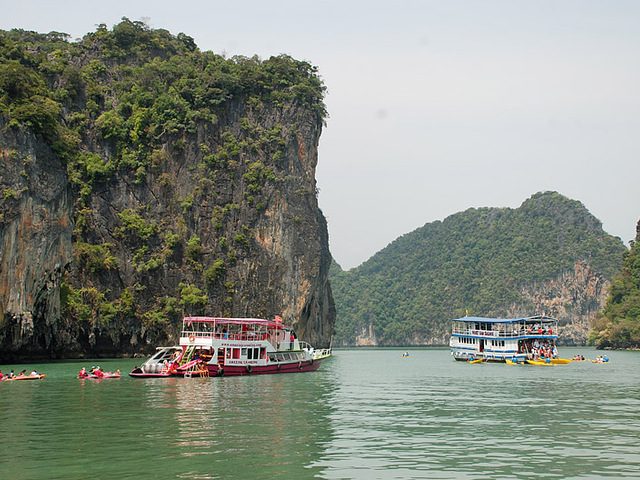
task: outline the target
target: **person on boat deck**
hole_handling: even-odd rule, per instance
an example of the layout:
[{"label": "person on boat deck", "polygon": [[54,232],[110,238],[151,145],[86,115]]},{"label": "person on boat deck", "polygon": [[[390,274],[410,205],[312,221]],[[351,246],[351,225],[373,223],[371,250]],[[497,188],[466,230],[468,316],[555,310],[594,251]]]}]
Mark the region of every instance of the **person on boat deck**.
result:
[{"label": "person on boat deck", "polygon": [[225,326],[222,331],[223,337],[223,339],[227,339],[229,338],[229,334],[227,329]]},{"label": "person on boat deck", "polygon": [[294,348],[294,343],[296,338],[295,333],[294,331],[291,331],[290,336],[290,350],[293,350]]}]

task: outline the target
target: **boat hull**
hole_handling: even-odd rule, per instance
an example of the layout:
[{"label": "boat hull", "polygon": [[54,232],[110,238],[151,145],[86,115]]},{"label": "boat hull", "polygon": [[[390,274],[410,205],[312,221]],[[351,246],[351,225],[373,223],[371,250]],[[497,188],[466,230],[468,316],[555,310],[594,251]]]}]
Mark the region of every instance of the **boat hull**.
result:
[{"label": "boat hull", "polygon": [[227,365],[220,372],[217,365],[208,364],[208,366],[210,376],[236,376],[259,375],[269,374],[292,373],[308,372],[317,370],[320,366],[321,360],[307,360],[303,361],[263,365],[243,365],[233,366]]},{"label": "boat hull", "polygon": [[135,378],[165,378],[173,376],[177,376],[166,372],[164,373],[148,373],[143,371],[140,367],[137,367],[129,373],[129,376]]},{"label": "boat hull", "polygon": [[[217,376],[239,376],[258,375],[288,373],[297,373],[315,371],[320,367],[321,360],[307,360],[303,361],[263,365],[228,365],[221,369],[215,364],[207,364],[206,366],[210,377]],[[156,378],[179,377],[184,377],[186,372],[177,371],[173,373],[149,373],[143,372],[140,368],[136,368],[128,375],[134,378]],[[192,375],[198,377],[201,375]]]}]

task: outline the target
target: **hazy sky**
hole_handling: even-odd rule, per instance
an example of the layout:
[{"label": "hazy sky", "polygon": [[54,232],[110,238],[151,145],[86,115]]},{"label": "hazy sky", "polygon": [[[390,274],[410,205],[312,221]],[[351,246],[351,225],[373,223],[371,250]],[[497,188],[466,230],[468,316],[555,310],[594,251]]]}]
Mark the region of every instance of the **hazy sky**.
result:
[{"label": "hazy sky", "polygon": [[603,222],[605,230],[627,242],[635,237],[635,226],[640,216],[640,1],[530,0],[350,1],[346,0],[230,1],[58,1],[0,0],[0,28],[67,32],[75,38],[95,29],[96,24],[114,25],[123,16],[193,37],[202,50],[264,57],[283,52],[317,65],[329,91],[326,101],[330,115],[320,143],[320,155],[317,173],[320,205],[328,221],[332,254],[345,269],[356,266],[403,233],[467,208],[483,206],[516,207],[535,192],[552,189],[581,202]]}]

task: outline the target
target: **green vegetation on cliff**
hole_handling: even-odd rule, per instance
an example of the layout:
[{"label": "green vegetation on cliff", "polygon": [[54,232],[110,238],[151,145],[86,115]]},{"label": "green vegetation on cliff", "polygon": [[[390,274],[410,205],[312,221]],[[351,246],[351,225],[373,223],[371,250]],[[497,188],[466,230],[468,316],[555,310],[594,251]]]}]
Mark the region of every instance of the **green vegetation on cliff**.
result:
[{"label": "green vegetation on cliff", "polygon": [[631,249],[625,253],[621,271],[613,278],[608,299],[600,317],[594,322],[590,337],[590,342],[601,348],[640,348],[640,222],[638,222],[636,241],[631,243]]},{"label": "green vegetation on cliff", "polygon": [[522,289],[550,280],[574,269],[576,261],[585,261],[597,272],[609,278],[618,270],[624,247],[621,241],[604,233],[600,223],[579,203],[554,192],[544,192],[533,196],[516,209],[482,208],[468,210],[426,225],[397,239],[360,266],[348,272],[341,271],[335,264],[330,272],[337,314],[336,330],[338,344],[357,344],[359,337],[375,338],[375,342],[382,345],[433,343],[445,343],[450,319],[468,314],[505,316],[517,309],[519,314],[533,313],[533,305],[523,300]]},{"label": "green vegetation on cliff", "polygon": [[[326,225],[317,208],[314,172],[317,143],[326,113],[323,101],[325,89],[314,65],[283,55],[266,59],[223,56],[199,50],[191,38],[125,19],[110,30],[104,24],[74,43],[61,33],[41,34],[22,30],[0,31],[0,136],[13,142],[11,163],[26,165],[21,175],[0,177],[0,241],[4,225],[20,221],[19,202],[37,193],[28,189],[29,178],[61,165],[72,197],[73,259],[58,259],[64,274],[61,292],[62,319],[69,321],[77,344],[55,346],[56,339],[48,339],[46,348],[99,352],[123,351],[166,342],[182,313],[273,315],[282,312],[294,302],[286,295],[300,295],[315,305],[332,305],[323,265],[328,263]],[[310,282],[309,291],[296,293],[301,286],[289,286],[288,262],[277,255],[297,248],[297,268],[302,269],[306,259],[314,265],[303,273],[317,277],[320,287]],[[11,332],[0,329],[0,343],[17,344]],[[279,249],[268,249],[267,231],[271,242],[282,241]],[[291,311],[287,320],[304,322],[299,313]],[[22,312],[4,312],[5,318],[22,318]],[[283,240],[283,234],[296,218],[296,228]],[[36,319],[36,324],[53,324],[55,319]],[[297,243],[307,243],[307,250],[298,250]],[[305,315],[315,315],[314,308],[307,308]],[[279,272],[273,280],[269,268]]]}]

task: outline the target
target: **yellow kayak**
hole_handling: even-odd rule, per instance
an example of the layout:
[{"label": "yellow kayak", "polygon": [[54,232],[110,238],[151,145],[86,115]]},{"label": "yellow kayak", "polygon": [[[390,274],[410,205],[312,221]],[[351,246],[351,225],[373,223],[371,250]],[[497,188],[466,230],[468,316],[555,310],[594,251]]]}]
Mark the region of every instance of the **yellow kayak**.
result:
[{"label": "yellow kayak", "polygon": [[519,362],[515,362],[509,359],[505,359],[505,363],[508,365],[520,365],[520,363]]},{"label": "yellow kayak", "polygon": [[551,363],[556,364],[568,364],[572,362],[572,360],[571,359],[557,358],[553,358],[552,360],[551,358]]},{"label": "yellow kayak", "polygon": [[482,363],[483,361],[483,359],[476,359],[474,360],[469,361],[467,362],[473,364]]},{"label": "yellow kayak", "polygon": [[552,366],[555,364],[551,363],[548,363],[544,361],[534,360],[526,360],[526,363],[537,366]]}]

